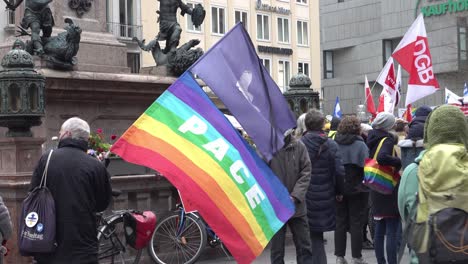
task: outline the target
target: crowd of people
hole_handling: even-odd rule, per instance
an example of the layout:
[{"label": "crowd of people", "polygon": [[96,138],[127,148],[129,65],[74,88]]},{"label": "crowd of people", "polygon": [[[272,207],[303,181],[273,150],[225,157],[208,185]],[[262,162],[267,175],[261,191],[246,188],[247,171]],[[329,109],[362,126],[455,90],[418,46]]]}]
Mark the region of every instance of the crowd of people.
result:
[{"label": "crowd of people", "polygon": [[[426,160],[425,164],[430,164],[428,151],[441,143],[445,160],[452,160],[458,169],[456,178],[467,177],[468,124],[466,118],[458,108],[451,106],[440,106],[434,110],[427,106],[421,106],[416,112],[413,121],[409,123],[395,117],[389,113],[380,113],[372,120],[371,125],[364,124],[355,116],[346,116],[342,119],[334,117],[329,124],[321,111],[311,110],[299,117],[294,136],[288,131],[283,149],[276,154],[270,164],[274,172],[287,187],[296,206],[296,214],[287,224],[291,229],[297,255],[297,263],[328,264],[324,246],[324,232],[334,231],[334,249],[337,264],[347,264],[346,252],[348,232],[351,239],[351,264],[367,264],[362,255],[363,248],[367,248],[366,224],[373,232],[373,246],[375,253],[375,264],[398,264],[399,248],[406,248],[406,242],[403,238],[405,223],[411,222],[410,207],[415,201],[415,195],[418,191],[418,176],[414,166],[409,165]],[[365,161],[374,156],[378,164],[393,168],[396,176],[403,172],[403,178],[399,177],[392,193],[386,194],[369,188],[363,184]],[[272,240],[271,263],[284,263],[284,229]],[[411,263],[432,263],[419,260],[415,253],[411,250]],[[447,145],[454,146],[455,150],[447,153]],[[304,158],[304,148],[309,156]],[[303,235],[308,232],[309,238]],[[442,167],[442,163],[436,162]]]},{"label": "crowd of people", "polygon": [[[286,131],[284,147],[275,154],[269,165],[288,190],[297,212],[271,240],[271,263],[284,263],[286,227],[291,230],[296,250],[297,263],[328,264],[325,248],[324,232],[334,231],[334,250],[337,264],[348,264],[346,254],[348,233],[350,233],[351,264],[367,264],[362,255],[363,248],[367,248],[367,224],[371,231],[376,264],[398,264],[398,255],[409,246],[411,264],[431,263],[418,247],[424,247],[415,235],[409,242],[409,227],[416,215],[414,208],[417,207],[417,216],[428,218],[430,213],[446,208],[440,197],[445,197],[451,207],[462,208],[466,217],[466,193],[468,169],[468,123],[463,113],[456,107],[445,105],[432,109],[424,105],[416,111],[414,120],[410,123],[397,119],[390,113],[379,113],[370,125],[364,124],[355,116],[346,116],[341,120],[335,117],[328,127],[324,113],[314,109],[298,117],[296,128]],[[104,210],[109,204],[111,197],[110,177],[103,163],[86,154],[90,129],[86,122],[78,118],[71,118],[63,123],[60,132],[58,149],[53,153],[48,171],[47,186],[54,197],[57,217],[57,247],[54,253],[34,255],[36,263],[62,263],[71,259],[77,263],[98,263],[95,213]],[[385,194],[369,188],[363,182],[365,163],[372,156],[381,165],[386,165],[403,174],[397,181],[392,193]],[[5,241],[11,237],[12,227],[8,211],[0,198],[0,264],[6,251]],[[39,185],[49,153],[44,153],[33,174],[30,191]],[[422,202],[414,195],[419,191],[427,191]],[[462,237],[462,253],[466,251]],[[457,196],[459,190],[465,194]],[[431,198],[438,202],[431,204]]]}]

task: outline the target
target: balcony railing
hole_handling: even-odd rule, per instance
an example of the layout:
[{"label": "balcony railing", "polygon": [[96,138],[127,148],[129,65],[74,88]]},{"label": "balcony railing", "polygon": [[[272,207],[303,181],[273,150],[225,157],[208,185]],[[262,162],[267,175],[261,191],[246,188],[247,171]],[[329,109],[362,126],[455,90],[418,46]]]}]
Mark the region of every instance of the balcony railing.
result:
[{"label": "balcony railing", "polygon": [[140,25],[131,25],[123,24],[112,22],[108,22],[107,25],[107,31],[113,34],[119,38],[132,39],[130,38],[136,37],[140,39],[142,38],[142,26]]}]

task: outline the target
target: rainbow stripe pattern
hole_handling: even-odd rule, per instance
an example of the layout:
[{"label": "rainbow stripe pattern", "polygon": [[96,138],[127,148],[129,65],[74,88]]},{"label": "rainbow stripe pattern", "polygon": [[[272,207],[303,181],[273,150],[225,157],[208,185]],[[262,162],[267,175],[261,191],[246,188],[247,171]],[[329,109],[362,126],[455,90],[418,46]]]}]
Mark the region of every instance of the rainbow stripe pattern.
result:
[{"label": "rainbow stripe pattern", "polygon": [[294,213],[294,206],[289,197],[289,193],[269,168],[242,138],[204,92],[189,73],[185,73],[155,101],[121,137],[110,150],[127,161],[152,168],[164,175],[180,192],[185,200],[195,206],[204,219],[220,238],[239,263],[251,263],[264,249],[271,238]]},{"label": "rainbow stripe pattern", "polygon": [[365,162],[364,173],[364,182],[363,180],[364,185],[368,186],[369,188],[384,194],[392,194],[393,190],[397,183],[397,179],[393,176],[394,172],[392,167],[379,165],[375,159],[371,159],[367,158]]},{"label": "rainbow stripe pattern", "polygon": [[[384,194],[392,194],[393,190],[397,183],[400,177],[399,172],[394,172],[394,168],[390,166],[382,165],[378,164],[377,159],[378,154],[383,144],[387,137],[385,137],[380,141],[373,158],[368,158],[365,160],[364,171],[364,175],[363,184],[371,189]],[[395,149],[393,149],[392,155],[395,155]]]}]

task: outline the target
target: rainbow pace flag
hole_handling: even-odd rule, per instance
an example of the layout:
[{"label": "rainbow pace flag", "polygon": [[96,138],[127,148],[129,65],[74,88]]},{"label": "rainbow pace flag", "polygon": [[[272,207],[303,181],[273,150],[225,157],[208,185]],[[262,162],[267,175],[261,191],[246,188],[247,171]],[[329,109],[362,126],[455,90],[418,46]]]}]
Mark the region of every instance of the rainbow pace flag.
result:
[{"label": "rainbow pace flag", "polygon": [[250,263],[262,252],[271,238],[294,213],[294,206],[291,201],[288,192],[269,168],[249,146],[207,96],[189,73],[185,73],[154,102],[122,136],[113,146],[111,151],[129,162],[149,167],[163,174],[180,192],[186,200],[196,207],[203,218],[216,233],[239,263]]}]

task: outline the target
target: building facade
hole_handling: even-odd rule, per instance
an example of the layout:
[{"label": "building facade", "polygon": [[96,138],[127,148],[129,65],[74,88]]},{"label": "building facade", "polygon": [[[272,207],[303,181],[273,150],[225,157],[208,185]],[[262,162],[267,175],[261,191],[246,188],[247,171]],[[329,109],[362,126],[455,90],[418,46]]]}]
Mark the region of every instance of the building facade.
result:
[{"label": "building facade", "polygon": [[[322,79],[323,105],[325,113],[332,113],[336,97],[340,98],[341,111],[345,114],[356,113],[357,105],[365,103],[364,81],[367,74],[376,104],[382,89],[380,85],[375,82],[386,61],[396,47],[419,13],[423,13],[432,58],[433,68],[441,88],[438,92],[418,101],[413,105],[418,106],[424,104],[432,106],[443,104],[445,100],[445,86],[460,96],[467,78],[468,59],[467,54],[467,28],[468,4],[464,1],[448,0],[321,0],[320,5],[322,64]],[[403,108],[407,86],[408,74],[403,69],[402,74],[402,99],[397,107]]]},{"label": "building facade", "polygon": [[[191,39],[198,39],[202,42],[199,45],[205,52],[218,41],[238,22],[242,22],[246,28],[256,48],[258,55],[282,91],[287,91],[290,77],[300,71],[311,77],[313,90],[320,91],[321,86],[319,18],[318,1],[303,0],[183,0],[189,5],[202,4],[206,11],[205,22],[198,28],[191,23],[190,16],[178,16],[178,20],[183,30],[182,34],[181,43],[184,43]],[[159,1],[149,0],[142,0],[142,14],[143,36],[147,41],[155,38],[159,29],[156,12],[159,8]],[[150,53],[144,53],[142,67],[150,67],[156,65]]]}]

